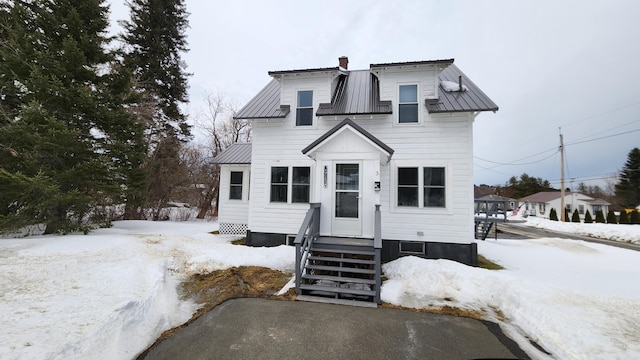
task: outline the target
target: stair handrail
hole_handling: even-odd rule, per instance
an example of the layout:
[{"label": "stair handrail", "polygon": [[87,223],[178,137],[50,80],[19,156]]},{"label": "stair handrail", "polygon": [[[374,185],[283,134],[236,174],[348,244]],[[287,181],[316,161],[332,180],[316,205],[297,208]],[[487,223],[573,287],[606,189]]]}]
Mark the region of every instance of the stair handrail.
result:
[{"label": "stair handrail", "polygon": [[376,294],[374,299],[375,303],[380,304],[381,302],[380,294],[381,290],[381,251],[382,247],[381,224],[381,216],[380,205],[376,203],[375,207],[374,224],[374,248],[375,254],[374,258],[375,262],[375,274],[374,276],[375,280]]},{"label": "stair handrail", "polygon": [[309,251],[313,242],[319,235],[320,221],[320,203],[310,203],[310,207],[307,212],[299,231],[295,238],[294,243],[296,250],[295,275],[296,294],[301,295],[300,284],[302,275],[309,253]]}]

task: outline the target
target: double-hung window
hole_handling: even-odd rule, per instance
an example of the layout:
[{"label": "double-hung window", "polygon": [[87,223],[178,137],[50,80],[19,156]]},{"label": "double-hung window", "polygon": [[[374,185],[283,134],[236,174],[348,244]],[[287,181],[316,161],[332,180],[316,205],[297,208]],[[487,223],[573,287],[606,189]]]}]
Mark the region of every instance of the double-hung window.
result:
[{"label": "double-hung window", "polygon": [[442,208],[446,207],[446,187],[445,174],[446,172],[444,167],[397,167],[397,207],[404,207],[431,208]]},{"label": "double-hung window", "polygon": [[419,116],[418,93],[417,85],[399,85],[399,94],[398,123],[419,123]]},{"label": "double-hung window", "polygon": [[313,125],[313,90],[305,90],[303,91],[297,91],[297,96],[296,126],[309,126]]},{"label": "double-hung window", "polygon": [[276,167],[271,167],[270,201],[274,203],[308,203],[310,194],[310,167],[287,167],[280,166]]},{"label": "double-hung window", "polygon": [[230,171],[230,183],[229,200],[242,200],[243,186],[243,171]]}]

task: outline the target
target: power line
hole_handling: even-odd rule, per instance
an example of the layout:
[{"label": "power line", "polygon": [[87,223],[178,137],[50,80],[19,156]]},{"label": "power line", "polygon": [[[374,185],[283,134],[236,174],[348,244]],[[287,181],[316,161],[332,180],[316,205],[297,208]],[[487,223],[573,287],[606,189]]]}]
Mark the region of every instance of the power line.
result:
[{"label": "power line", "polygon": [[590,142],[609,138],[617,136],[625,135],[631,133],[640,131],[640,129],[635,129],[629,131],[610,135],[592,139],[589,140],[579,141],[567,144],[565,146],[575,145]]},{"label": "power line", "polygon": [[[485,159],[475,156],[473,157],[479,160],[499,165],[495,167],[509,165],[519,166],[522,165],[528,165],[540,162],[545,160],[556,154],[559,150],[555,147],[532,155],[530,155],[516,160],[510,161],[512,162],[503,163]],[[549,152],[550,151],[555,151],[554,153],[547,157],[543,159],[532,162],[516,164],[516,162],[530,158],[539,155]],[[490,169],[492,168],[488,168],[486,169]]]}]

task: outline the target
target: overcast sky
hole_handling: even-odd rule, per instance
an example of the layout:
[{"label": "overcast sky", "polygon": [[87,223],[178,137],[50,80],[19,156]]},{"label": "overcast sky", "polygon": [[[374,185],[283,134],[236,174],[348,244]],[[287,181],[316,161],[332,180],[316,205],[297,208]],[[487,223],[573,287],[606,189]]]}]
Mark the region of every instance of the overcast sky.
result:
[{"label": "overcast sky", "polygon": [[[220,91],[244,105],[270,80],[267,71],[336,66],[339,55],[349,56],[349,69],[368,69],[370,63],[379,63],[454,58],[459,68],[499,105],[498,113],[481,113],[474,123],[474,179],[476,184],[503,185],[511,176],[525,173],[548,180],[560,187],[559,126],[564,134],[567,165],[567,187],[581,183],[604,185],[603,178],[613,175],[622,168],[631,149],[640,145],[640,1],[533,0],[521,1],[424,1],[304,1],[220,1],[186,0],[191,25],[187,33],[190,51],[184,58],[191,73],[189,113],[195,113],[202,104],[203,93]],[[122,0],[112,0],[112,19],[128,18],[128,10]]]}]

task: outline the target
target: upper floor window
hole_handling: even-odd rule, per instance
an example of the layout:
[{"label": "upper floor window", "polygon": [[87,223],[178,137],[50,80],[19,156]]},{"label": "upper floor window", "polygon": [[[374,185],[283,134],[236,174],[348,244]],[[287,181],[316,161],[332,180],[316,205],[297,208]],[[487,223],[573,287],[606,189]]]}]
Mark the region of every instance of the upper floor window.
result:
[{"label": "upper floor window", "polygon": [[418,96],[417,85],[399,85],[399,97],[398,120],[399,123],[419,123],[419,115]]},{"label": "upper floor window", "polygon": [[308,203],[310,194],[310,167],[271,167],[271,179],[270,202],[293,203]]},{"label": "upper floor window", "polygon": [[313,125],[313,90],[305,90],[303,91],[298,91],[297,96],[296,124],[296,126],[308,126]]},{"label": "upper floor window", "polygon": [[243,171],[230,171],[230,185],[229,200],[242,200],[243,186]]}]

